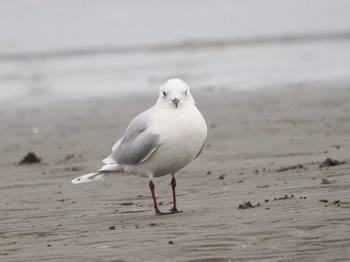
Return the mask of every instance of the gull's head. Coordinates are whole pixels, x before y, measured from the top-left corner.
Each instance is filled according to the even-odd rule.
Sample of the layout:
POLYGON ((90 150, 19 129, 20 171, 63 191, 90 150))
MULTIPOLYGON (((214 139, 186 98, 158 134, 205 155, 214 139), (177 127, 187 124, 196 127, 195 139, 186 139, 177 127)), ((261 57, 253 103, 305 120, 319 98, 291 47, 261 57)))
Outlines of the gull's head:
POLYGON ((171 107, 176 108, 180 108, 184 106, 190 105, 194 105, 196 103, 195 102, 190 92, 190 91, 189 87, 187 83, 180 79, 171 79, 167 81, 160 87, 159 96, 157 101, 157 105, 171 107))

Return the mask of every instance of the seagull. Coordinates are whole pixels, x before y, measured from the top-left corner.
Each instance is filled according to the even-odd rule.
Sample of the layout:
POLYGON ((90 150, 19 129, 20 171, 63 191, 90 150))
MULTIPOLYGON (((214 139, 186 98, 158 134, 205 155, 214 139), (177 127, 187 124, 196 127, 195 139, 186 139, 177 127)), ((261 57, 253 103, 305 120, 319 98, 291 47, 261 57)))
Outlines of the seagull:
POLYGON ((170 79, 161 85, 158 98, 155 105, 149 109, 135 117, 129 124, 126 129, 123 136, 116 142, 112 148, 112 153, 102 161, 104 164, 98 171, 81 176, 72 180, 73 184, 103 180, 105 175, 123 172, 149 177, 149 186, 153 202, 155 214, 160 215, 172 214, 182 212, 177 209, 175 188, 176 184, 175 174, 199 156, 203 150, 207 135, 207 126, 205 120, 200 112, 195 105, 195 102, 190 92, 189 84, 180 79, 170 79), (154 177, 159 177, 171 174, 171 183, 173 199, 173 207, 167 212, 161 212, 158 207, 153 180, 154 177))

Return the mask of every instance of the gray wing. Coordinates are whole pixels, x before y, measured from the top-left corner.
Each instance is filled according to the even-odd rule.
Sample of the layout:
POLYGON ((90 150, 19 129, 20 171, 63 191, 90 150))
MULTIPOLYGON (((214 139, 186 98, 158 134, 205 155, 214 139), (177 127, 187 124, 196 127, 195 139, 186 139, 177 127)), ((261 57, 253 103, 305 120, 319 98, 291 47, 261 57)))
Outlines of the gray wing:
POLYGON ((151 118, 149 112, 147 111, 134 118, 130 123, 125 132, 123 137, 122 137, 118 146, 116 146, 112 154, 112 158, 117 164, 124 165, 132 165, 140 163, 146 160, 150 156, 154 153, 159 146, 159 135, 149 132, 148 128, 150 123, 151 118))

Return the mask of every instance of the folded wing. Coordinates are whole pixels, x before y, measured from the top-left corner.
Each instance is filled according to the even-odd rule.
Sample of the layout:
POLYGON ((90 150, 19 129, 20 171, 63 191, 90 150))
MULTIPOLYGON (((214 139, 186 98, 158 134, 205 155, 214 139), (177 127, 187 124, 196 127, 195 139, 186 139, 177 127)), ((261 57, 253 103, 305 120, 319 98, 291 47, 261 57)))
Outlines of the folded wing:
POLYGON ((160 145, 159 140, 159 135, 154 133, 150 131, 151 119, 148 110, 135 118, 130 123, 125 132, 123 137, 119 140, 115 144, 112 149, 112 154, 102 161, 107 165, 113 164, 124 165, 133 165, 141 163, 148 159, 157 149, 160 145))

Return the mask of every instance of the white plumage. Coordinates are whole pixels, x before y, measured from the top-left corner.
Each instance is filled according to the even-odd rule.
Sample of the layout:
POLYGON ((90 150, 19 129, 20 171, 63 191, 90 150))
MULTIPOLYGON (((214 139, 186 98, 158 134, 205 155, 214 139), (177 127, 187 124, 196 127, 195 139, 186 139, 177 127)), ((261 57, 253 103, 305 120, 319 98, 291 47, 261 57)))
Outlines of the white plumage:
POLYGON ((175 185, 176 186, 175 174, 198 156, 202 152, 207 135, 207 127, 204 118, 196 107, 188 85, 183 81, 179 79, 171 79, 164 83, 160 88, 158 100, 154 106, 139 115, 132 120, 128 126, 122 138, 117 141, 112 149, 112 154, 103 160, 104 166, 96 172, 85 175, 72 180, 74 184, 104 179, 104 174, 108 174, 122 172, 127 172, 142 176, 147 176, 151 179, 149 184, 154 202, 154 206, 156 214, 166 214, 179 212, 176 207, 175 185), (159 211, 155 197, 154 186, 152 178, 166 175, 168 174, 172 175, 173 202, 174 206, 168 213, 163 213, 159 211))

